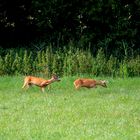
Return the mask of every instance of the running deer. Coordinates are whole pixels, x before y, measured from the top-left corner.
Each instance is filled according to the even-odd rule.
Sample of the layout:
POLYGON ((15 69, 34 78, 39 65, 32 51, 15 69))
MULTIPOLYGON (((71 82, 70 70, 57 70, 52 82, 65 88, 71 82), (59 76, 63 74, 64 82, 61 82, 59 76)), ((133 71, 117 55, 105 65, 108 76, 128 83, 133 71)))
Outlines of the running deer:
POLYGON ((98 80, 88 79, 80 78, 82 79, 78 79, 74 81, 74 85, 76 89, 79 89, 81 87, 91 88, 95 88, 99 85, 103 87, 107 87, 106 82, 105 80, 98 80))
POLYGON ((32 85, 35 85, 41 88, 42 92, 44 92, 46 86, 47 86, 52 83, 57 81, 57 82, 61 80, 58 78, 59 77, 53 74, 51 78, 52 79, 47 80, 42 78, 31 76, 26 76, 24 80, 24 84, 23 84, 22 88, 26 88, 24 87, 28 88, 32 85))

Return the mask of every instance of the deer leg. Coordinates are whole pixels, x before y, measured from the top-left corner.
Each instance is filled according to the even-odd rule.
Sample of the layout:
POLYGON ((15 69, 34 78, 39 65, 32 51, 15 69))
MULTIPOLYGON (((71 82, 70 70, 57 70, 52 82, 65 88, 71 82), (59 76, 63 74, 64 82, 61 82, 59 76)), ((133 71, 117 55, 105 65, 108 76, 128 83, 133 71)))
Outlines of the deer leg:
POLYGON ((48 85, 48 90, 52 89, 51 88, 51 85, 48 85))
POLYGON ((80 87, 78 84, 77 86, 74 87, 78 90, 80 87))
POLYGON ((28 84, 28 83, 25 82, 22 87, 23 88, 30 86, 28 84))
POLYGON ((27 83, 27 82, 25 82, 22 87, 23 88, 24 88, 28 89, 30 86, 31 85, 27 83))
POLYGON ((43 87, 41 87, 42 92, 46 91, 45 90, 45 88, 43 87))

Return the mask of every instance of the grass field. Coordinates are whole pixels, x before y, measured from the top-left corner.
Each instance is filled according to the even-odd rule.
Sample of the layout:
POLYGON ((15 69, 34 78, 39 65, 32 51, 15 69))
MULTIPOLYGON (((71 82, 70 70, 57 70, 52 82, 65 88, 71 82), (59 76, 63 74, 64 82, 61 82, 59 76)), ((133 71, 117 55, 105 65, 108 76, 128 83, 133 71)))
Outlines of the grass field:
POLYGON ((140 138, 140 78, 128 78, 124 79, 114 78, 116 79, 108 78, 101 78, 108 80, 108 88, 99 87, 95 89, 86 89, 84 88, 76 91, 73 86, 73 82, 76 77, 66 77, 62 78, 61 82, 57 83, 53 83, 49 91, 46 87, 45 93, 42 93, 39 88, 34 86, 26 91, 21 89, 23 82, 23 76, 15 77, 5 76, 0 78, 0 140, 139 140, 140 138))

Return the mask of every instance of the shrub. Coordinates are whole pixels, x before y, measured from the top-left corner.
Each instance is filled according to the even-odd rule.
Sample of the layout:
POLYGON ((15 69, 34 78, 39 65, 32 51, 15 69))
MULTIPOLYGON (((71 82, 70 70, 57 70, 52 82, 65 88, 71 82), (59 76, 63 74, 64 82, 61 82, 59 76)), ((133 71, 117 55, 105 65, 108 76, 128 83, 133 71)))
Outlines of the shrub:
POLYGON ((117 57, 112 56, 112 55, 107 59, 103 50, 101 48, 98 52, 96 56, 93 56, 90 50, 76 49, 74 45, 75 44, 70 44, 69 48, 65 48, 57 50, 52 49, 52 46, 49 46, 46 50, 42 50, 37 52, 33 52, 21 49, 19 51, 9 50, 5 56, 0 56, 0 75, 4 75, 6 74, 10 75, 17 74, 21 74, 25 75, 27 74, 40 75, 44 75, 49 76, 53 73, 56 73, 60 75, 74 75, 89 74, 93 74, 97 76, 119 76, 124 78, 130 76, 140 76, 140 56, 128 58, 124 57, 124 58, 125 59, 120 61, 117 57))

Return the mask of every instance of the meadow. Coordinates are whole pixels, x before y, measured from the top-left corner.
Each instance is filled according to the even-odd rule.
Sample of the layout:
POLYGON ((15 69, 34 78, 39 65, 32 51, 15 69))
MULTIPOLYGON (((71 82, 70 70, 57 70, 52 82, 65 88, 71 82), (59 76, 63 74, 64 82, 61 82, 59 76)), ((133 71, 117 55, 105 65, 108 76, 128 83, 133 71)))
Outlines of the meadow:
MULTIPOLYGON (((82 88, 79 90, 75 90, 73 85, 73 81, 77 78, 76 76, 66 77, 62 77, 60 82, 54 83, 51 85, 49 90, 46 88, 43 94, 39 88, 34 86, 26 90, 21 89, 23 82, 23 76, 1 76, 0 81, 0 140, 136 140, 140 139, 140 78, 126 78, 96 77, 96 79, 104 79, 108 81, 108 88, 99 87, 95 89, 90 89, 82 88)), ((89 76, 92 78, 94 76, 89 76)))

